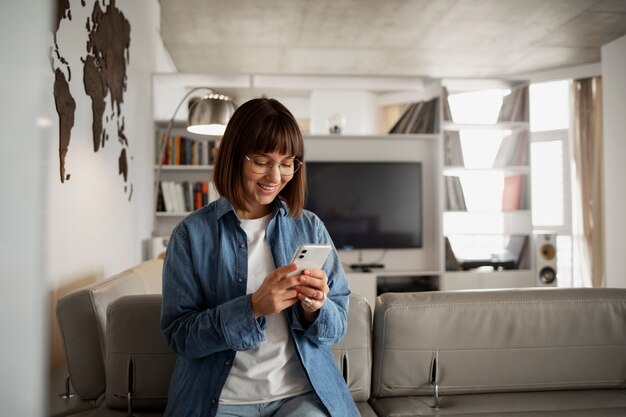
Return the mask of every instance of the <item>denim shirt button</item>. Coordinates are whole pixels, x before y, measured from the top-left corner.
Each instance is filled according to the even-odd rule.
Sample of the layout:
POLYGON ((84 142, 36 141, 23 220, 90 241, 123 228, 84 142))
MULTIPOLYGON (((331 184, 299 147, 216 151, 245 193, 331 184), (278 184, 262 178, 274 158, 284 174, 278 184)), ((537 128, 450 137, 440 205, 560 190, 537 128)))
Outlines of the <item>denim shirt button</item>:
POLYGON ((215 405, 217 402, 218 401, 214 398, 212 399, 211 400, 211 404, 215 405))
POLYGON ((231 365, 231 361, 229 360, 228 359, 225 363, 225 366, 230 366, 231 365))
POLYGON ((239 277, 237 280, 238 283, 242 283, 243 282, 243 278, 239 277))
POLYGON ((243 249, 244 247, 245 249, 245 244, 244 243, 240 243, 239 246, 239 248, 243 249))

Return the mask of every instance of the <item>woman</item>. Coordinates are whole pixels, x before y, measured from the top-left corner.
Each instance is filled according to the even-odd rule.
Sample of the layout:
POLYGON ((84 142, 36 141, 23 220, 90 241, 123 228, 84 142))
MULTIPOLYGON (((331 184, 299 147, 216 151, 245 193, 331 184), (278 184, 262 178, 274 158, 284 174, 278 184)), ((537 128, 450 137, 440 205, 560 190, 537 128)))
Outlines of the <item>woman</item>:
POLYGON ((230 121, 221 142, 215 165, 213 180, 221 198, 187 217, 174 230, 169 241, 163 269, 163 300, 161 329, 170 346, 178 355, 170 386, 166 416, 355 416, 359 414, 328 347, 341 339, 346 332, 349 288, 337 254, 334 248, 323 269, 304 270, 303 275, 285 278, 297 268, 289 263, 293 253, 301 243, 333 243, 318 216, 303 209, 306 186, 303 139, 295 120, 289 111, 275 99, 253 99, 237 109, 230 121))

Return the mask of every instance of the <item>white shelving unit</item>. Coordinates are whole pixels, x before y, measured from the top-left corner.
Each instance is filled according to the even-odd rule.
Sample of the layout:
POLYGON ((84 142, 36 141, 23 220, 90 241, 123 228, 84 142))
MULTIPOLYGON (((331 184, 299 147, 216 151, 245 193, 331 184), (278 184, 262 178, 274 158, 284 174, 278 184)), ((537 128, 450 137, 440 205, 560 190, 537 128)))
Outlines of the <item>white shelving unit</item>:
POLYGON ((472 89, 472 80, 463 81, 455 80, 448 85, 444 79, 442 98, 442 166, 441 173, 442 203, 442 227, 446 257, 444 274, 440 283, 440 290, 525 287, 535 285, 532 264, 532 226, 530 192, 530 135, 528 117, 528 84, 517 82, 494 81, 491 88, 488 81, 480 79, 480 88, 472 89), (492 108, 491 117, 478 115, 461 119, 462 115, 452 106, 454 100, 471 104, 474 108, 492 108), (492 104, 499 93, 502 101, 502 106, 492 104), (490 103, 479 102, 482 96, 490 96, 490 103))
MULTIPOLYGON (((345 269, 352 292, 365 296, 374 307, 375 298, 381 288, 416 288, 425 279, 424 287, 432 283, 435 290, 443 271, 443 241, 441 227, 441 217, 439 177, 441 168, 439 160, 441 133, 427 134, 340 135, 305 135, 305 153, 307 161, 418 161, 422 163, 423 185, 423 247, 418 249, 386 249, 339 250, 339 254, 345 269), (350 264, 380 262, 386 266, 381 269, 372 268, 369 273, 351 269, 350 264)), ((404 189, 402 184, 388 184, 402 192, 412 192, 404 189)), ((372 190, 372 198, 376 198, 375 190, 372 190)))

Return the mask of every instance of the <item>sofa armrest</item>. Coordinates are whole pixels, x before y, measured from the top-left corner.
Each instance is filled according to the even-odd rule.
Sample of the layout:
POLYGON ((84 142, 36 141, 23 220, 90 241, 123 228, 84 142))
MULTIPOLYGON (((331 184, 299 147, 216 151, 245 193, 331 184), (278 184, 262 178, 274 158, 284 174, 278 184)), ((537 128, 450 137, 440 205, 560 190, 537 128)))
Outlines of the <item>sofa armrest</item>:
POLYGON ((106 349, 106 406, 113 408, 128 408, 128 394, 132 393, 132 409, 146 409, 163 408, 166 404, 170 378, 176 361, 176 355, 168 346, 160 331, 161 295, 137 295, 121 297, 110 305, 107 312, 106 349))
POLYGON ((345 379, 354 401, 366 401, 370 398, 372 353, 372 312, 368 300, 360 295, 350 294, 349 307, 348 326, 346 334, 342 340, 331 347, 332 352, 336 362, 345 379))
POLYGON ((150 260, 123 271, 109 278, 78 289, 58 300, 56 311, 57 318, 66 356, 68 370, 74 390, 84 400, 96 400, 104 393, 106 384, 104 363, 106 320, 106 314, 109 304, 120 297, 133 294, 145 294, 153 292, 157 293, 161 291, 161 282, 162 260, 150 260))

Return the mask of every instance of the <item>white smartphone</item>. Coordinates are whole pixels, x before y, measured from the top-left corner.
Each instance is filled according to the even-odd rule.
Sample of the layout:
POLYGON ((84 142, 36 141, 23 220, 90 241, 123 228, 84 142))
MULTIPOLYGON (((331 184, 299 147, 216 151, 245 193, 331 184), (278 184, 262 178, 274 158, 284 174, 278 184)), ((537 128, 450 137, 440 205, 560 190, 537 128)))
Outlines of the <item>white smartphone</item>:
POLYGON ((298 269, 286 276, 289 277, 302 274, 303 270, 312 268, 317 269, 321 269, 332 249, 330 245, 320 244, 303 244, 298 247, 292 258, 291 263, 297 264, 298 269))

